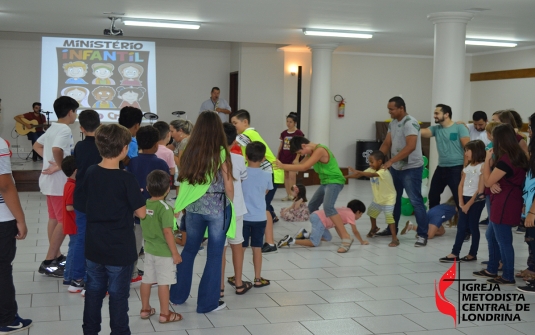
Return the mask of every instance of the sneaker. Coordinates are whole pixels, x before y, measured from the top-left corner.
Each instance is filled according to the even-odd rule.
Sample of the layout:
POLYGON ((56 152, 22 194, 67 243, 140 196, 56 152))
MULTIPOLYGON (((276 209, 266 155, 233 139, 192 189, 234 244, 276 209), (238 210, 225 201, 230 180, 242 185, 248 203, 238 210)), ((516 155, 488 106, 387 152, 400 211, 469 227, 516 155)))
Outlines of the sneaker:
POLYGON ((262 252, 263 254, 272 253, 277 253, 277 246, 275 245, 269 245, 268 243, 264 243, 263 247, 262 248, 262 252))
POLYGON ((489 220, 488 219, 488 218, 485 219, 480 221, 479 224, 480 225, 488 225, 489 220))
POLYGON ((386 228, 382 231, 375 234, 375 236, 391 236, 391 232, 389 227, 386 228))
POLYGON ((74 293, 78 293, 83 291, 85 284, 86 283, 82 280, 76 281, 78 280, 72 280, 70 285, 68 289, 69 292, 74 293))
POLYGON ((220 300, 219 299, 219 304, 217 308, 211 311, 212 312, 218 311, 223 309, 226 308, 226 303, 224 301, 220 300))
POLYGON ((9 334, 21 331, 28 328, 32 326, 32 320, 28 319, 23 319, 17 314, 16 313, 14 321, 9 325, 0 327, 0 334, 9 334))
POLYGON ((62 255, 60 256, 55 260, 58 262, 58 263, 60 267, 65 267, 67 258, 65 257, 67 256, 62 255))
POLYGON ((526 232, 526 228, 523 226, 518 226, 516 230, 515 231, 516 234, 524 234, 526 232))
POLYGON ((535 293, 535 284, 529 284, 526 286, 520 286, 516 288, 518 290, 522 292, 529 293, 535 293))
POLYGON ((289 246, 296 243, 295 242, 292 236, 286 235, 283 239, 278 242, 277 247, 279 248, 285 246, 289 246))
POLYGON ((417 247, 423 247, 427 245, 427 238, 426 238, 419 236, 418 236, 414 246, 417 247))
POLYGON ((64 276, 64 267, 60 267, 57 261, 53 260, 49 265, 45 265, 43 260, 40 266, 38 272, 42 274, 44 274, 51 277, 59 278, 63 278, 64 276))
POLYGON ((139 275, 136 277, 131 279, 131 283, 135 283, 141 281, 142 279, 143 278, 139 275))
POLYGON ((470 241, 471 235, 472 234, 466 234, 464 240, 464 242, 466 242, 470 241))
POLYGON ((503 279, 501 276, 499 276, 495 278, 488 279, 487 282, 491 284, 497 284, 501 285, 514 286, 516 283, 515 279, 511 281, 503 279))
POLYGON ((307 239, 309 237, 309 233, 303 228, 301 228, 294 237, 295 240, 299 239, 299 240, 303 239, 307 239))
POLYGON ((139 276, 143 276, 144 275, 144 271, 143 270, 139 270, 138 268, 138 274, 139 276))
POLYGON ((495 274, 492 274, 488 273, 484 268, 483 270, 475 272, 473 272, 473 276, 475 277, 484 278, 494 278, 499 277, 495 274))

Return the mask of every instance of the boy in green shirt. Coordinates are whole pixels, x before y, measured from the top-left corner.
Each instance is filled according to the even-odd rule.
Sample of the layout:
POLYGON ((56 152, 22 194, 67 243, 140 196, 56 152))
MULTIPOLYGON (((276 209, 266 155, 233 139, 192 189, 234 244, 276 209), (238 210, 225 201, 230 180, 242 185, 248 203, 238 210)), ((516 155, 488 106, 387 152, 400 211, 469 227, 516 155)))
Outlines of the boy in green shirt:
POLYGON ((176 264, 181 263, 182 259, 176 248, 173 234, 174 218, 173 208, 167 204, 164 200, 170 189, 169 174, 161 170, 154 170, 147 177, 147 190, 152 197, 146 201, 146 217, 140 221, 145 243, 145 271, 140 288, 142 304, 140 315, 141 319, 148 319, 157 312, 149 304, 152 283, 158 283, 158 293, 160 304, 160 312, 159 323, 175 322, 182 320, 182 315, 169 311, 169 285, 176 284, 176 264))

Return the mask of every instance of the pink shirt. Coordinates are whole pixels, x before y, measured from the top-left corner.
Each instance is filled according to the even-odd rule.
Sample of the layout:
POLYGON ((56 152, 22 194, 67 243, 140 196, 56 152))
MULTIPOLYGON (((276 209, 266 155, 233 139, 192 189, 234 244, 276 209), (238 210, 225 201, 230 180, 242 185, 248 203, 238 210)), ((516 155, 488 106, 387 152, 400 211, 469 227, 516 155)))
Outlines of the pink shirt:
MULTIPOLYGON (((339 214, 341 217, 344 224, 350 224, 355 225, 355 215, 350 208, 342 207, 344 208, 336 208, 336 210, 339 214)), ((314 212, 320 219, 322 223, 325 227, 326 229, 330 229, 334 227, 334 224, 331 219, 325 216, 325 211, 323 210, 319 210, 314 212)))
POLYGON ((158 145, 158 149, 156 153, 155 153, 157 157, 165 161, 169 167, 171 170, 171 168, 175 168, 176 166, 174 159, 174 155, 173 151, 168 148, 167 147, 162 145, 158 145))

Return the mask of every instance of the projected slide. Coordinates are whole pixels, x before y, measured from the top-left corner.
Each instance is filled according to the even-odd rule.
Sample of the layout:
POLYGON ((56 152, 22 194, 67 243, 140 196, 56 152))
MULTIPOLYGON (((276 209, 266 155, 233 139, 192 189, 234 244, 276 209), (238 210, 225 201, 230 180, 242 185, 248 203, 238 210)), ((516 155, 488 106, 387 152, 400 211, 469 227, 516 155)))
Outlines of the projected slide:
MULTIPOLYGON (((116 122, 119 116, 119 110, 126 106, 133 106, 139 108, 144 112, 156 113, 156 86, 155 43, 142 41, 74 38, 48 37, 42 37, 41 83, 41 101, 43 109, 53 112, 53 102, 58 97, 62 95, 70 96, 80 103, 79 112, 85 109, 93 109, 99 112, 102 122, 116 122)), ((57 116, 53 113, 50 116, 51 121, 55 121, 57 116)))

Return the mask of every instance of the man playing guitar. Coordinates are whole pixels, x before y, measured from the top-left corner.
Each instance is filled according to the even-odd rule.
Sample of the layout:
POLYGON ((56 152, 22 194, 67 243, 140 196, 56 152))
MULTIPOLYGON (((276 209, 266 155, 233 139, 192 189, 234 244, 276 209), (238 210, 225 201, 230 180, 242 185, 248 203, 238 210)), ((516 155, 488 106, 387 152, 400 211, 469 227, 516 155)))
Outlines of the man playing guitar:
MULTIPOLYGON (((14 117, 15 121, 19 123, 29 129, 35 128, 36 132, 30 132, 27 134, 28 140, 30 140, 33 148, 33 145, 40 136, 44 134, 44 129, 42 125, 44 125, 46 121, 45 116, 41 112, 41 102, 36 102, 32 104, 33 111, 31 112, 25 113, 14 117), (37 120, 40 126, 36 126, 25 121, 24 118, 28 121, 37 120)), ((42 157, 32 150, 33 152, 32 159, 34 162, 38 160, 42 160, 42 157)))

